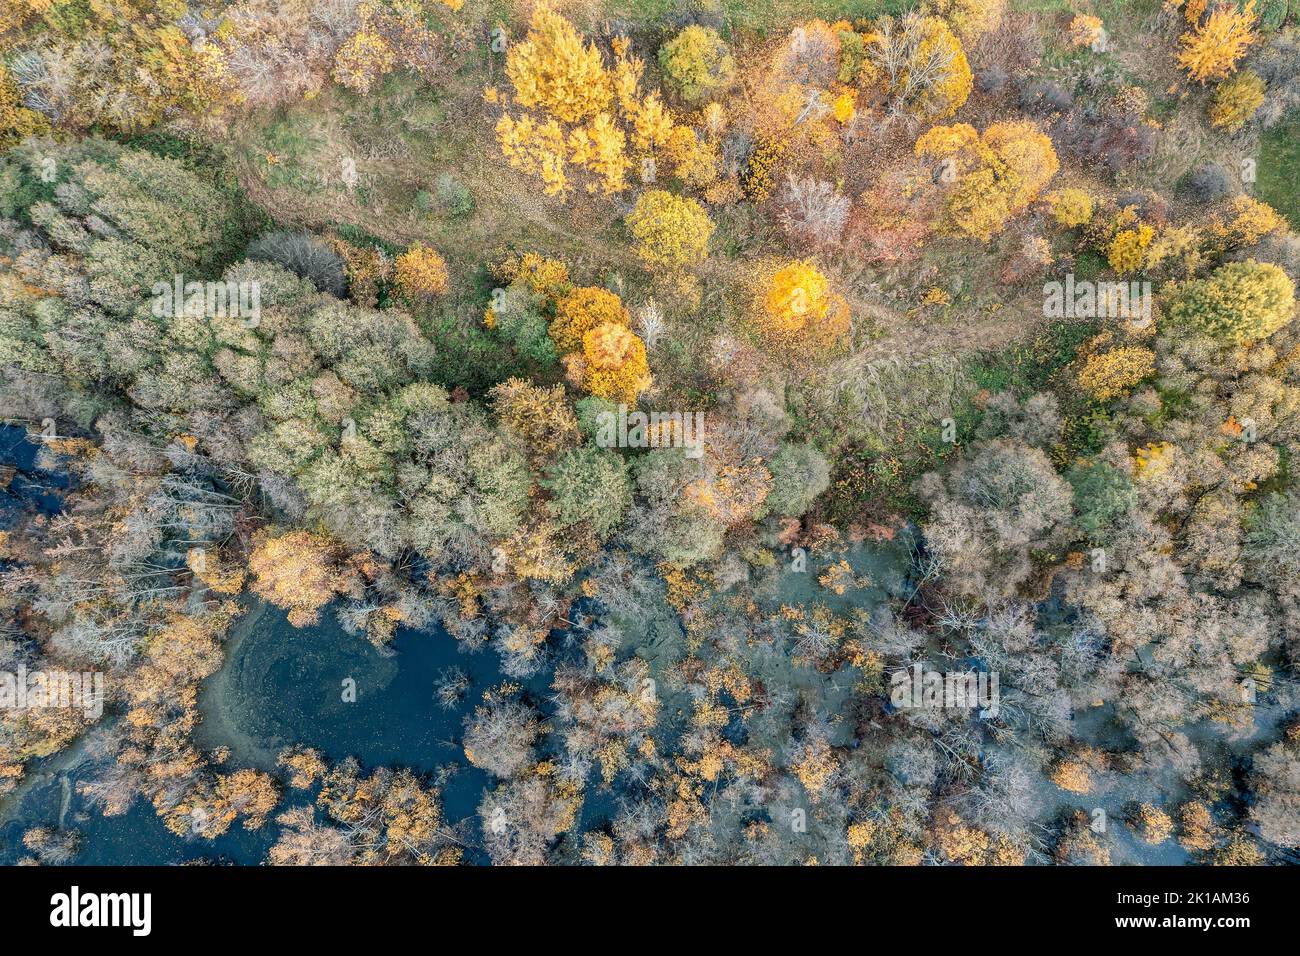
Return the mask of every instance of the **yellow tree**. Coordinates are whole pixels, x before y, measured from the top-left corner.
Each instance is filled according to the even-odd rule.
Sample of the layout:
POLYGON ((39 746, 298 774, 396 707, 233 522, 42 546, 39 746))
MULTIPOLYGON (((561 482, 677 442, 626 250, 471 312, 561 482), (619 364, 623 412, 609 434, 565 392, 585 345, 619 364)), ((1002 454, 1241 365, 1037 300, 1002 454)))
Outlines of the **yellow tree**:
POLYGON ((770 344, 783 349, 807 349, 820 350, 837 343, 847 334, 849 327, 849 310, 844 299, 831 291, 826 277, 811 260, 796 260, 771 273, 764 283, 757 302, 758 326, 763 336, 770 344))
POLYGON ((349 589, 352 578, 340 569, 338 549, 331 539, 305 531, 294 531, 276 536, 260 531, 254 540, 254 548, 249 558, 249 570, 253 578, 251 589, 267 601, 288 611, 288 621, 297 627, 315 624, 319 619, 319 611, 337 595, 349 589))
POLYGON ((650 386, 651 381, 644 342, 625 326, 615 323, 607 323, 590 330, 584 335, 582 354, 575 353, 565 359, 571 378, 594 395, 631 404, 650 386))
POLYGON ((575 289, 559 301, 554 318, 550 324, 549 331, 556 348, 562 354, 582 350, 585 335, 592 329, 605 324, 614 324, 628 327, 630 319, 627 309, 617 295, 601 287, 581 287, 575 289))
POLYGON ((1223 78, 1231 73, 1247 50, 1258 38, 1253 29, 1258 19, 1254 0, 1248 0, 1240 10, 1235 3, 1219 3, 1204 22, 1180 37, 1181 50, 1178 57, 1179 64, 1188 74, 1191 79, 1202 83, 1223 78))
POLYGON ((951 184, 945 207, 948 231, 972 236, 986 241, 1004 229, 1009 218, 1021 212, 1033 202, 1058 170, 1059 164, 1051 139, 1031 121, 994 123, 981 137, 968 123, 933 127, 919 138, 915 147, 916 154, 939 160, 943 181, 951 184))
POLYGON ((925 0, 921 8, 924 15, 942 18, 962 42, 969 45, 985 33, 998 27, 1005 13, 1006 0, 925 0))
POLYGON ((527 108, 539 108, 567 123, 577 123, 608 109, 613 96, 612 81, 594 44, 585 43, 571 23, 541 2, 534 10, 526 40, 511 47, 507 55, 506 73, 514 87, 516 102, 527 108))
POLYGON ((709 240, 715 228, 703 206, 693 199, 681 197, 660 189, 643 192, 625 220, 636 243, 637 254, 647 265, 675 267, 698 263, 707 257, 709 240))
POLYGON ((394 265, 394 278, 401 293, 409 299, 432 299, 445 292, 448 280, 448 273, 445 261, 437 251, 421 243, 416 243, 396 259, 394 265))

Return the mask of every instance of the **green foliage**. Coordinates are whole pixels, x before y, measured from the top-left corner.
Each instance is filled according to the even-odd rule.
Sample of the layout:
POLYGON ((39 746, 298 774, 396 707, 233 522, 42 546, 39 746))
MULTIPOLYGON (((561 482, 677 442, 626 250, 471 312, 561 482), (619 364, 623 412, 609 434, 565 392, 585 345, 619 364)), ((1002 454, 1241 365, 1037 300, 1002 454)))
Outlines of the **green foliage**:
POLYGON ((697 103, 732 82, 735 70, 735 63, 725 43, 714 29, 690 24, 660 48, 659 62, 669 83, 684 100, 690 103, 697 103))
POLYGON ((599 537, 607 537, 622 521, 631 504, 631 484, 626 464, 618 452, 585 446, 566 452, 548 471, 540 484, 553 496, 547 505, 549 511, 563 527, 568 527, 587 520, 599 537))
POLYGON ((1178 289, 1168 309, 1169 320, 1223 341, 1239 344, 1267 338, 1292 320, 1295 308, 1294 285, 1290 278, 1276 265, 1249 260, 1223 265, 1206 279, 1192 281, 1178 289))
POLYGON ((806 512, 818 496, 828 488, 830 483, 829 466, 825 458, 812 445, 784 443, 778 453, 768 461, 767 466, 773 477, 773 483, 765 503, 769 512, 785 516, 799 516, 806 512))
POLYGON ((1103 462, 1081 462, 1070 469, 1065 476, 1074 490, 1074 498, 1078 526, 1092 539, 1102 539, 1106 531, 1124 518, 1137 503, 1137 492, 1132 480, 1123 472, 1103 462))

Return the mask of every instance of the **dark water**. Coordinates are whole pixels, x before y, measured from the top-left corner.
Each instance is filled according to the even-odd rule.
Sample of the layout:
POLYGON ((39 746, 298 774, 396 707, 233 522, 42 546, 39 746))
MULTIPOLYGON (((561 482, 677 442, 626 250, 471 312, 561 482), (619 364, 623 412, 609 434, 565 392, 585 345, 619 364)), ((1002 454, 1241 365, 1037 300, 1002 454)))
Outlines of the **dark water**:
MULTIPOLYGON (((193 737, 200 750, 231 749, 227 765, 274 771, 277 753, 294 743, 318 748, 331 763, 353 755, 366 770, 379 766, 408 767, 428 776, 439 772, 444 813, 450 823, 466 821, 467 859, 477 861, 477 808, 491 778, 466 762, 461 744, 463 722, 485 690, 504 681, 495 652, 460 653, 457 642, 444 633, 398 630, 390 654, 382 654, 361 638, 346 634, 327 611, 319 626, 292 628, 279 608, 257 603, 235 625, 227 641, 225 666, 202 686, 198 703, 205 719, 193 737), (450 666, 469 675, 470 686, 458 705, 445 709, 435 697, 435 679, 450 666), (344 700, 344 681, 355 682, 355 700, 344 700)), ((274 820, 253 834, 236 826, 215 841, 185 840, 170 834, 145 801, 137 801, 123 817, 103 818, 76 793, 78 783, 94 776, 96 764, 76 749, 30 765, 29 782, 0 814, 7 820, 0 829, 0 865, 22 857, 21 832, 34 825, 61 825, 81 831, 84 846, 76 862, 86 864, 168 864, 204 859, 257 865, 275 840, 274 820)), ((549 669, 523 685, 526 697, 545 710, 549 669)), ((309 803, 314 793, 286 790, 281 806, 309 803)))

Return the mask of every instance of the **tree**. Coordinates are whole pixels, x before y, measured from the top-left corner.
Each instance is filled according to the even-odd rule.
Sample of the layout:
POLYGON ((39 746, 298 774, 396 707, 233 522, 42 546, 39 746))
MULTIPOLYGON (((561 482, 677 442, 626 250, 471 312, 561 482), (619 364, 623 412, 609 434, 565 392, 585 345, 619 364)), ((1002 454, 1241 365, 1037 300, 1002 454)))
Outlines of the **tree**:
POLYGON ((374 84, 394 68, 396 61, 396 55, 391 45, 381 34, 368 29, 360 29, 336 50, 332 76, 338 83, 360 94, 367 94, 374 84))
POLYGON ((934 121, 953 115, 967 100, 973 88, 973 77, 961 42, 943 20, 937 17, 908 14, 899 23, 885 17, 866 38, 864 47, 868 66, 857 74, 864 85, 875 82, 880 84, 896 109, 908 112, 923 120, 934 121))
POLYGON ((1100 538, 1118 522, 1124 519, 1137 504, 1137 490, 1129 476, 1119 469, 1100 461, 1076 463, 1064 476, 1073 488, 1075 507, 1078 515, 1077 522, 1081 530, 1095 539, 1100 538))
POLYGON ((565 359, 570 379, 595 396, 631 404, 650 386, 651 380, 644 344, 641 339, 624 326, 616 323, 607 323, 590 330, 583 336, 583 349, 581 353, 573 353, 565 359))
POLYGON ((421 243, 416 243, 395 260, 394 278, 399 290, 406 297, 416 300, 430 300, 444 293, 447 287, 448 277, 446 262, 437 251, 421 243))
POLYGON ((575 289, 559 301, 556 307, 555 317, 550 324, 549 332, 557 350, 562 354, 581 350, 586 333, 600 325, 611 324, 629 326, 630 316, 618 295, 600 287, 581 287, 575 289))
POLYGON ((1070 187, 1050 192, 1045 198, 1054 221, 1067 229, 1085 225, 1093 218, 1094 204, 1091 196, 1083 189, 1070 187))
POLYGON ((562 384, 549 388, 533 384, 517 378, 512 378, 495 386, 491 392, 493 408, 500 422, 523 441, 534 460, 540 462, 553 460, 555 456, 577 444, 579 439, 578 418, 567 402, 562 384))
POLYGON ((261 235, 249 245, 245 253, 246 258, 270 261, 312 282, 319 289, 341 298, 348 289, 343 258, 324 241, 306 232, 272 231, 261 235))
POLYGON ((814 179, 788 176, 779 196, 781 207, 780 220, 784 229, 792 236, 813 245, 838 242, 845 228, 852 203, 849 198, 840 194, 831 183, 814 179))
POLYGON ((318 622, 320 610, 337 595, 349 589, 350 579, 339 567, 337 546, 329 539, 306 531, 291 531, 277 536, 266 532, 259 532, 249 559, 249 569, 252 576, 251 590, 269 602, 289 611, 288 620, 297 628, 318 622))
POLYGON ((927 0, 922 5, 922 12, 927 16, 939 17, 945 21, 963 44, 968 46, 978 40, 982 35, 999 26, 1005 13, 1006 0, 927 0))
POLYGON ((509 778, 533 762, 533 744, 541 734, 542 726, 537 714, 531 707, 513 699, 495 699, 478 707, 472 715, 465 718, 464 751, 470 763, 501 778, 509 778))
POLYGON ((631 484, 626 464, 618 452, 588 446, 570 450, 558 459, 540 483, 552 496, 546 507, 562 527, 569 527, 584 521, 588 522, 600 538, 608 537, 621 523, 631 504, 631 484))
POLYGON ((650 267, 674 267, 695 264, 707 257, 709 240, 715 228, 702 205, 695 200, 677 196, 664 190, 656 189, 643 192, 625 220, 635 241, 638 255, 650 267))
POLYGON ((1009 595, 1031 574, 1029 551, 1048 546, 1071 515, 1072 489, 1056 472, 1044 452, 1017 441, 999 440, 980 443, 943 475, 927 474, 917 485, 931 512, 922 528, 928 547, 944 568, 946 586, 965 596, 982 596, 986 599, 1009 595))
POLYGON ((1097 401, 1105 402, 1128 393, 1132 388, 1155 372, 1155 355, 1151 350, 1137 346, 1120 346, 1112 349, 1095 351, 1088 355, 1078 372, 1077 384, 1097 401))
POLYGON ((849 331, 849 310, 844 298, 831 291, 826 277, 811 260, 797 260, 772 272, 762 287, 757 305, 759 330, 768 342, 792 353, 804 349, 820 351, 838 344, 849 331))
POLYGON ((933 127, 917 140, 915 153, 939 160, 942 171, 956 181, 950 186, 946 206, 947 224, 950 230, 987 241, 1004 228, 1009 218, 1026 209, 1056 173, 1059 164, 1051 139, 1032 122, 1017 121, 992 124, 981 137, 969 124, 933 127))
POLYGON ((1211 337, 1236 344, 1247 343, 1267 338, 1292 321, 1295 309, 1294 283, 1278 266, 1258 263, 1252 259, 1221 266, 1207 278, 1188 282, 1176 291, 1168 309, 1169 320, 1211 337))
POLYGON ((695 103, 726 87, 732 80, 735 69, 735 63, 724 42, 714 29, 697 25, 689 25, 661 47, 658 55, 661 68, 669 82, 686 102, 695 103))
POLYGON ((539 108, 568 123, 580 122, 608 109, 613 98, 612 84, 599 52, 593 44, 585 44, 570 22, 540 2, 534 9, 528 34, 525 40, 510 47, 506 58, 506 74, 514 86, 516 101, 525 108, 539 108))
POLYGON ((1258 18, 1255 8, 1255 0, 1247 0, 1241 8, 1234 3, 1217 4, 1204 21, 1179 38, 1181 49, 1178 58, 1179 65, 1188 73, 1189 78, 1201 83, 1222 78, 1230 74, 1249 46, 1259 39, 1253 30, 1258 18))

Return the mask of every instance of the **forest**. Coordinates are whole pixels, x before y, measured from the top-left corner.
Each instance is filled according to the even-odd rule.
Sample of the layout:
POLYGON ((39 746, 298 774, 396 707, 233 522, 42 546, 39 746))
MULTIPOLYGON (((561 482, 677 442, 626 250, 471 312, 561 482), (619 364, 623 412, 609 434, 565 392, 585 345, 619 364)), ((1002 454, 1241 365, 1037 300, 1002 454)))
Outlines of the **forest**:
POLYGON ((31 0, 6 0, 0 27, 0 864, 124 863, 106 833, 146 833, 152 861, 301 865, 1271 865, 1300 863, 1300 386, 1300 10, 1285 0, 31 0), (388 749, 360 752, 345 727, 363 719, 388 749), (420 661, 450 648, 449 663, 410 691, 420 661), (387 697, 338 656, 394 682, 387 697))

